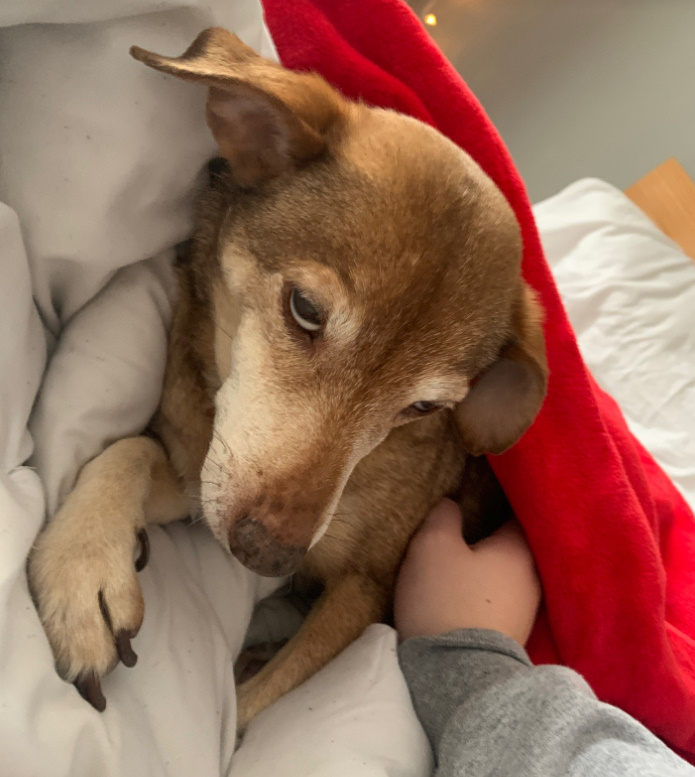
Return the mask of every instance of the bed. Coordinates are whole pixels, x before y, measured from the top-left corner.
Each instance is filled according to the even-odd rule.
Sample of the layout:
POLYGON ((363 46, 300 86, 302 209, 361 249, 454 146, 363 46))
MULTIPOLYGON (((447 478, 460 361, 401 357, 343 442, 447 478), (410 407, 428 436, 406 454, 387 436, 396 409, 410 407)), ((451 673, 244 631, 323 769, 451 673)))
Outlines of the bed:
POLYGON ((695 261, 695 183, 675 158, 670 158, 642 177, 625 191, 626 195, 670 238, 679 246, 686 255, 695 261))
MULTIPOLYGON (((31 0, 0 11, 0 204, 0 636, 0 746, 3 773, 14 776, 207 775, 379 775, 423 777, 431 772, 431 756, 398 668, 392 628, 374 625, 328 667, 253 722, 241 748, 235 753, 235 694, 232 663, 245 641, 277 640, 297 627, 299 616, 282 596, 270 597, 257 611, 247 635, 254 605, 273 591, 273 584, 254 576, 226 554, 199 524, 151 529, 152 561, 140 577, 147 605, 146 621, 134 645, 141 659, 133 670, 118 669, 103 682, 109 709, 101 716, 55 675, 51 654, 26 587, 25 559, 46 514, 51 514, 69 489, 80 466, 112 439, 142 430, 156 406, 163 373, 166 335, 175 293, 171 275, 172 246, 190 229, 190 193, 202 164, 214 151, 201 120, 204 95, 194 88, 147 72, 123 56, 132 42, 176 54, 204 27, 215 23, 231 28, 268 57, 277 53, 256 1, 189 3, 131 0, 120 4, 117 19, 106 0, 76 0, 62 6, 31 0)), ((587 364, 599 384, 618 400, 632 432, 648 448, 691 507, 695 507, 695 270, 690 205, 677 227, 651 211, 648 178, 625 195, 606 182, 589 179, 576 182, 534 209, 545 252, 587 364), (645 208, 673 239, 656 226, 634 202, 645 208)))

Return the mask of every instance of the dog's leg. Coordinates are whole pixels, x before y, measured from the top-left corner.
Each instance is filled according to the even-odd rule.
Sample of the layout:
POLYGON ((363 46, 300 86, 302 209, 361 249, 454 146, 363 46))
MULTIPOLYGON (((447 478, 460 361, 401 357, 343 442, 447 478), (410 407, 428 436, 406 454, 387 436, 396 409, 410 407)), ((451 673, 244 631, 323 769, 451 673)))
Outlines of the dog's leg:
POLYGON ((188 515, 188 505, 161 445, 147 436, 119 440, 83 468, 72 491, 61 508, 38 538, 29 560, 28 571, 31 590, 55 656, 59 673, 76 684, 81 693, 99 710, 106 705, 98 680, 120 660, 127 666, 132 666, 137 658, 130 644, 142 624, 144 603, 136 573, 147 560, 146 516, 152 521, 163 523, 188 515), (133 560, 139 538, 140 558, 133 560))
POLYGON ((299 685, 324 666, 362 633, 366 627, 382 618, 388 601, 388 594, 384 587, 362 575, 352 574, 340 579, 332 586, 328 587, 314 607, 298 632, 263 669, 250 680, 241 686, 238 693, 237 728, 241 734, 251 719, 279 698, 299 685))

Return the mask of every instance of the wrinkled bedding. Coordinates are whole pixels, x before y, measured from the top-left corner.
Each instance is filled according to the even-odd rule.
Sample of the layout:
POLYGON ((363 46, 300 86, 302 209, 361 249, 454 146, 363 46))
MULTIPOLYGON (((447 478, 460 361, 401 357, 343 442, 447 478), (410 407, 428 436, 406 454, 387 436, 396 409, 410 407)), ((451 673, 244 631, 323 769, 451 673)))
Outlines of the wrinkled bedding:
MULTIPOLYGON (((54 673, 51 653, 27 590, 24 563, 45 515, 53 512, 71 486, 79 467, 112 440, 141 430, 156 407, 163 374, 166 333, 175 296, 170 267, 173 246, 190 231, 190 195, 202 164, 215 151, 202 121, 204 95, 197 88, 148 71, 126 56, 131 43, 179 54, 203 26, 225 25, 267 56, 276 55, 257 1, 195 3, 136 0, 118 3, 118 16, 105 0, 76 0, 61 4, 28 0, 0 10, 0 655, 0 749, 3 775, 270 775, 352 775, 428 775, 432 759, 397 666, 394 631, 376 625, 316 677, 255 720, 234 759, 235 700, 232 664, 242 646, 254 604, 273 590, 275 583, 254 576, 226 554, 201 525, 151 528, 152 561, 140 577, 148 612, 134 646, 140 657, 135 669, 119 668, 103 682, 109 708, 100 716, 54 673)), ((695 267, 618 193, 601 182, 583 182, 536 208, 546 252, 564 297, 584 355, 600 384, 617 397, 633 429, 694 505, 692 366, 695 267), (669 301, 673 282, 684 288, 683 305, 669 301), (627 377, 638 359, 640 381, 627 377), (662 377, 679 369, 677 384, 662 377)), ((271 600, 254 623, 257 638, 275 638, 297 626, 297 618, 282 601, 271 600)))

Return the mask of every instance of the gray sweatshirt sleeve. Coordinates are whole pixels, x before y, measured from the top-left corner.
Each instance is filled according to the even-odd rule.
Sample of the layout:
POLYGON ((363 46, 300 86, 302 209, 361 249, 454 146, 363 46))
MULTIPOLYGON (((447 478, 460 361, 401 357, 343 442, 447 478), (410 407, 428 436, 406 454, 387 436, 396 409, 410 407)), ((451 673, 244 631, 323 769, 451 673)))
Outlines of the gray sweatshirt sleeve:
POLYGON ((422 637, 406 640, 399 648, 399 659, 419 718, 431 742, 437 765, 437 777, 553 777, 567 774, 576 777, 695 777, 695 769, 677 756, 643 726, 622 711, 598 701, 584 680, 572 670, 557 666, 533 666, 521 645, 495 631, 469 629, 453 631, 437 637, 422 637))

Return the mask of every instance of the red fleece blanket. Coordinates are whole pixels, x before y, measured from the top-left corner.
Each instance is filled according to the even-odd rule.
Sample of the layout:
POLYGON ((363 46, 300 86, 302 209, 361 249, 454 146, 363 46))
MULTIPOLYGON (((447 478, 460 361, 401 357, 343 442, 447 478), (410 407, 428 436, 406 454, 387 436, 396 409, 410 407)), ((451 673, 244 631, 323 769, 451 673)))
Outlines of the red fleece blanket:
POLYGON ((546 332, 550 379, 548 397, 535 424, 512 450, 491 462, 527 534, 544 584, 545 603, 528 650, 535 661, 563 663, 583 674, 601 699, 617 705, 636 717, 687 758, 695 763, 695 521, 688 507, 661 469, 630 433, 615 402, 599 389, 585 367, 542 250, 525 188, 502 141, 474 96, 429 38, 414 15, 398 0, 264 0, 267 22, 285 66, 319 72, 347 96, 400 111, 430 123, 471 154, 504 192, 520 221, 524 242, 523 274, 538 292, 546 312, 546 332))

